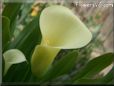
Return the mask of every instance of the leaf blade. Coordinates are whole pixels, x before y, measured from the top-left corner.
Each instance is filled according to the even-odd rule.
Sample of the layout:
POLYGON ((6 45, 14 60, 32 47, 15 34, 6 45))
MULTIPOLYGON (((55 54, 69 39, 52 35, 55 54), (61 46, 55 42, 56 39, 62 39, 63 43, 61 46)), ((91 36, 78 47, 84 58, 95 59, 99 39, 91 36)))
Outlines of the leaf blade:
POLYGON ((110 63, 111 65, 114 60, 113 55, 114 57, 114 53, 108 53, 103 55, 102 55, 88 62, 85 66, 85 67, 80 70, 74 75, 73 80, 75 83, 78 79, 83 78, 88 78, 92 77, 98 73, 106 67, 110 65, 110 63))
MULTIPOLYGON (((76 61, 78 54, 76 51, 74 51, 67 54, 67 55, 64 56, 64 57, 62 57, 62 59, 59 60, 57 63, 54 64, 51 69, 48 71, 48 73, 46 74, 46 76, 43 77, 46 78, 46 80, 50 80, 53 79, 59 76, 63 75, 69 72, 75 66, 76 61), (58 71, 58 70, 60 70, 58 71)), ((45 81, 45 80, 44 80, 45 81)))
POLYGON ((6 44, 7 44, 10 39, 10 32, 9 28, 10 24, 10 19, 9 21, 8 17, 2 16, 2 32, 3 36, 2 40, 3 50, 6 44))

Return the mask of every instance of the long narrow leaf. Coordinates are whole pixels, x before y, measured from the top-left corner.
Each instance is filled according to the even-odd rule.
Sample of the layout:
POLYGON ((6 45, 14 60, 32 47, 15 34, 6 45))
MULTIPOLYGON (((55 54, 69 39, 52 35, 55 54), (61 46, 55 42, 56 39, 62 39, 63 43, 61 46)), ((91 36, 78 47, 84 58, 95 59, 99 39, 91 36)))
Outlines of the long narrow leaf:
MULTIPOLYGON (((103 77, 101 81, 103 83, 107 83, 105 84, 109 83, 114 80, 114 66, 109 72, 108 74, 103 77)), ((113 83, 114 83, 114 82, 113 81, 113 83)))
POLYGON ((85 67, 80 70, 74 75, 73 80, 75 81, 81 78, 88 78, 92 77, 97 74, 102 70, 111 64, 112 64, 112 63, 114 60, 114 53, 109 53, 102 55, 88 62, 86 66, 85 64, 85 67))
POLYGON ((69 72, 70 70, 71 72, 71 70, 75 65, 78 54, 76 51, 75 51, 68 53, 68 54, 61 58, 58 62, 54 64, 50 70, 49 70, 47 74, 44 78, 47 80, 50 80, 62 75, 63 75, 69 72))
MULTIPOLYGON (((25 26, 24 30, 17 36, 15 40, 10 43, 8 48, 6 49, 13 49, 15 48, 20 50, 24 53, 27 58, 28 62, 29 62, 32 52, 32 51, 37 44, 40 43, 41 35, 39 28, 39 20, 40 12, 37 17, 36 17, 28 24, 26 25, 28 26, 25 26)), ((29 80, 29 79, 31 76, 30 65, 27 65, 30 63, 26 64, 22 63, 21 64, 13 65, 8 72, 4 78, 3 82, 5 80, 6 82, 10 82, 12 81, 17 82, 24 81, 29 80), (21 73, 20 71, 21 69, 21 73), (23 76, 23 80, 22 79, 23 76), (12 75, 14 76, 11 76, 12 75)))
POLYGON ((2 38, 3 36, 2 41, 3 48, 4 48, 6 44, 7 44, 10 39, 10 32, 9 28, 10 24, 10 21, 7 17, 3 16, 2 19, 2 38))
POLYGON ((109 72, 108 74, 103 77, 96 79, 87 78, 83 79, 85 78, 80 79, 75 82, 77 84, 114 84, 114 75, 113 77, 114 73, 114 66, 109 72))
POLYGON ((23 3, 7 3, 5 7, 2 15, 8 17, 11 23, 10 24, 10 30, 13 35, 14 27, 15 23, 14 25, 15 22, 13 21, 15 21, 18 14, 20 10, 21 4, 23 3))
POLYGON ((17 48, 23 51, 23 53, 27 55, 28 56, 29 55, 30 57, 30 52, 34 49, 35 45, 38 45, 36 44, 40 43, 41 37, 41 35, 39 27, 39 16, 40 14, 32 20, 28 25, 27 23, 27 27, 26 25, 24 29, 18 36, 19 37, 15 37, 17 38, 12 42, 11 43, 9 48, 17 48))

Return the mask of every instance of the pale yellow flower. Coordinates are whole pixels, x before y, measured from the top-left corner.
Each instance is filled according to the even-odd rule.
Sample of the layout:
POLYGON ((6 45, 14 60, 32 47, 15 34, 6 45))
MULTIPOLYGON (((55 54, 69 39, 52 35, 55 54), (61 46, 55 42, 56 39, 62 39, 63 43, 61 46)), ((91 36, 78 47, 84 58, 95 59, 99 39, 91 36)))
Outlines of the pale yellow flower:
POLYGON ((32 56, 31 63, 32 71, 35 75, 39 77, 45 74, 49 67, 52 63, 54 59, 58 53, 61 49, 73 49, 80 48, 85 46, 89 43, 92 38, 92 34, 91 33, 81 20, 69 9, 63 6, 56 5, 45 8, 42 12, 40 18, 40 27, 42 35, 42 41, 40 45, 37 45, 32 56))

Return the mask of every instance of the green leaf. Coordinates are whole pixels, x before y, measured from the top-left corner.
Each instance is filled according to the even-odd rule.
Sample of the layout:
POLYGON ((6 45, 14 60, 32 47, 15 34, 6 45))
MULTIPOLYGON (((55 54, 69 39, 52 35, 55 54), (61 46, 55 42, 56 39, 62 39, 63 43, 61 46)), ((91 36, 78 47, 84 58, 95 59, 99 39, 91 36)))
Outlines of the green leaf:
POLYGON ((83 78, 78 80, 74 83, 79 84, 99 84, 101 79, 91 79, 87 78, 83 78))
POLYGON ((46 80, 50 80, 62 75, 63 75, 71 71, 71 69, 75 66, 78 54, 76 51, 72 51, 74 52, 71 52, 64 56, 57 62, 53 65, 51 69, 47 72, 46 76, 44 76, 44 82, 46 80))
MULTIPOLYGON (((29 61, 31 57, 31 55, 35 46, 40 43, 41 37, 41 35, 39 27, 39 21, 40 11, 38 15, 38 16, 34 18, 31 22, 26 25, 25 26, 23 30, 15 39, 15 40, 10 43, 8 49, 7 47, 8 51, 10 49, 14 49, 14 48, 18 49, 22 51, 26 57, 27 61, 29 62, 29 61)), ((23 63, 21 63, 19 64, 13 65, 9 70, 5 77, 3 77, 3 81, 6 82, 20 82, 30 80, 28 79, 32 76, 31 74, 31 70, 29 70, 27 69, 31 66, 29 64, 29 66, 23 63), (25 79, 22 80, 22 77, 25 76, 25 79), (28 72, 27 74, 25 73, 28 72), (14 76, 11 75, 13 74, 14 76), (27 76, 24 75, 26 74, 27 76), (21 69, 21 73, 20 71, 21 69)), ((45 6, 43 5, 41 10, 42 12, 42 10, 45 6)))
MULTIPOLYGON (((35 45, 36 45, 40 42, 41 36, 38 23, 39 20, 38 19, 39 16, 32 21, 26 26, 25 27, 24 29, 14 41, 10 43, 9 47, 7 48, 9 49, 16 48, 22 51, 25 55, 27 60, 29 61, 30 59, 31 53, 32 55, 32 50, 34 49, 35 45)), ((14 81, 18 82, 21 81, 22 77, 25 75, 26 71, 26 70, 28 66, 24 65, 26 64, 17 64, 17 65, 13 67, 14 68, 9 70, 7 75, 5 76, 7 77, 4 77, 6 82, 14 81), (9 75, 12 75, 13 74, 17 77, 15 77, 11 78, 13 77, 9 75), (19 71, 20 68, 21 70, 21 71, 20 73, 19 71), (17 71, 19 72, 18 74, 17 74, 16 70, 17 71), (23 65, 24 68, 22 68, 22 65, 23 65)), ((28 71, 30 72, 30 70, 28 71)), ((32 73, 28 73, 30 74, 32 73)), ((26 80, 26 77, 25 78, 26 80)), ((29 80, 29 77, 28 78, 29 80)))
POLYGON ((6 3, 6 5, 3 11, 3 14, 1 15, 8 17, 10 21, 10 28, 11 26, 10 30, 12 34, 14 30, 14 23, 20 10, 19 10, 21 6, 22 3, 6 3))
POLYGON ((111 64, 112 64, 112 63, 114 60, 114 53, 109 53, 102 55, 90 61, 81 69, 74 75, 73 80, 73 81, 77 82, 75 81, 81 78, 88 78, 92 77, 97 74, 102 70, 111 64))
MULTIPOLYGON (((107 83, 105 84, 109 83, 114 80, 114 66, 108 73, 108 74, 103 77, 101 81, 103 83, 107 83)), ((113 83, 114 83, 114 82, 113 81, 113 83)))
MULTIPOLYGON (((11 83, 15 82, 19 83, 25 80, 24 77, 25 77, 27 72, 30 67, 31 66, 26 63, 28 62, 24 62, 17 64, 13 64, 9 69, 5 76, 3 76, 3 81, 4 83, 11 82, 11 83), (23 80, 22 81, 22 79, 23 79, 23 80)), ((28 76, 29 78, 30 74, 30 72, 28 76)), ((27 79, 29 79, 28 77, 27 79)))
POLYGON ((76 81, 75 83, 78 84, 114 84, 114 75, 113 77, 114 71, 114 66, 109 72, 108 74, 103 77, 95 79, 86 78, 82 78, 76 81))
POLYGON ((11 49, 7 51, 3 54, 3 55, 5 63, 4 75, 5 75, 10 67, 14 64, 16 64, 26 61, 26 59, 24 55, 20 50, 15 49, 11 49))
POLYGON ((2 17, 2 34, 3 38, 2 38, 3 50, 5 46, 8 42, 9 40, 10 42, 10 30, 9 32, 10 21, 7 17, 3 16, 2 17))
POLYGON ((107 84, 110 85, 114 85, 114 79, 112 80, 107 84))
POLYGON ((41 37, 40 28, 39 30, 39 25, 38 20, 39 22, 39 16, 37 17, 26 26, 25 27, 24 29, 15 40, 11 43, 9 48, 17 48, 21 50, 24 54, 28 56, 29 55, 30 57, 30 51, 31 53, 32 49, 34 49, 35 45, 37 45, 39 42, 40 44, 41 37))
POLYGON ((39 24, 39 20, 40 14, 42 10, 45 6, 45 4, 43 8, 42 6, 42 8, 38 15, 29 23, 25 26, 22 32, 18 35, 14 41, 10 43, 9 49, 13 48, 17 48, 21 50, 27 57, 28 60, 30 60, 30 57, 32 53, 29 52, 32 52, 35 46, 40 43, 42 37, 41 34, 39 24))

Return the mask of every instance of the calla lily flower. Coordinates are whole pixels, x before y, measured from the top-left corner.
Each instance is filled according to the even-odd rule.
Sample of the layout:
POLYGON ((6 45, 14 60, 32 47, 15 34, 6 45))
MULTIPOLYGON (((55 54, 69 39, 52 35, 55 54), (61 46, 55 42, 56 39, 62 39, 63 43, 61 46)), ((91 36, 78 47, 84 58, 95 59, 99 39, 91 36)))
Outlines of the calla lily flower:
POLYGON ((42 12, 40 18, 40 27, 42 35, 42 41, 40 45, 37 45, 32 56, 31 63, 32 71, 35 75, 39 77, 44 75, 51 65, 54 59, 58 53, 61 49, 73 49, 80 48, 85 46, 89 43, 92 38, 92 34, 91 33, 81 20, 69 9, 63 6, 55 5, 45 8, 42 12))
POLYGON ((16 64, 21 63, 26 61, 26 57, 24 55, 20 50, 16 49, 9 49, 11 50, 7 50, 6 53, 5 51, 3 55, 5 63, 4 74, 5 75, 9 69, 13 64, 16 64))

